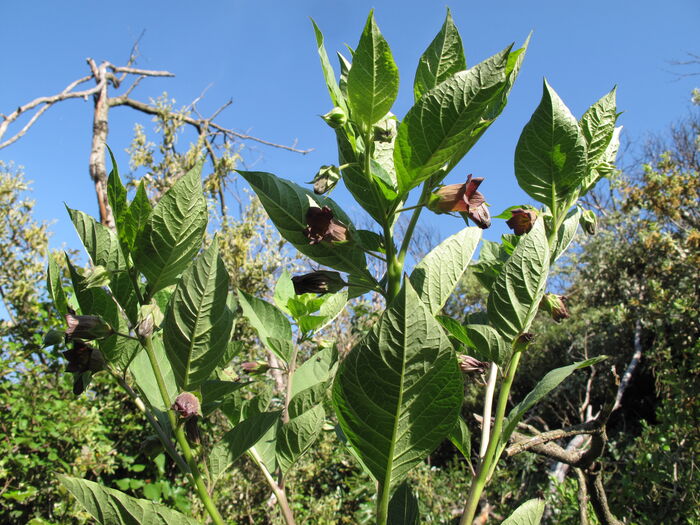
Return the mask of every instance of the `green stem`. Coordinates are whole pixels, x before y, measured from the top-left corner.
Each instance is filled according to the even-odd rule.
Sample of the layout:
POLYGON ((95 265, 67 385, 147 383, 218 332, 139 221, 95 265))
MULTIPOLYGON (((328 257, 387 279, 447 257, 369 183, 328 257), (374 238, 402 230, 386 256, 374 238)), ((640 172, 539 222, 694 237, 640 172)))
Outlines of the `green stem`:
POLYGON ((377 525, 386 525, 388 520, 388 508, 390 500, 390 486, 388 485, 378 484, 377 518, 377 525))
POLYGON ((182 451, 185 460, 190 470, 190 475, 199 497, 212 520, 217 525, 224 525, 224 521, 215 506, 208 492, 200 471, 181 425, 178 425, 174 412, 170 408, 171 401, 155 353, 150 336, 143 338, 142 343, 147 353, 162 398, 167 412, 170 423, 177 441, 182 451))
POLYGON ((420 197, 411 218, 405 233, 399 253, 398 259, 403 269, 404 261, 409 248, 411 239, 421 213, 427 196, 430 192, 430 185, 427 180, 423 185, 420 197))
POLYGON ((263 474, 268 484, 275 495, 281 512, 286 525, 295 525, 295 521, 285 491, 281 489, 263 463, 254 446, 247 451, 249 455, 257 465, 263 474))
POLYGON ((471 525, 473 521, 483 489, 488 477, 492 462, 497 461, 496 452, 500 439, 502 431, 505 412, 511 388, 522 352, 522 349, 516 349, 513 356, 505 378, 500 391, 493 428, 489 445, 483 458, 478 468, 477 476, 473 479, 466 505, 462 517, 460 521, 460 525, 471 525))

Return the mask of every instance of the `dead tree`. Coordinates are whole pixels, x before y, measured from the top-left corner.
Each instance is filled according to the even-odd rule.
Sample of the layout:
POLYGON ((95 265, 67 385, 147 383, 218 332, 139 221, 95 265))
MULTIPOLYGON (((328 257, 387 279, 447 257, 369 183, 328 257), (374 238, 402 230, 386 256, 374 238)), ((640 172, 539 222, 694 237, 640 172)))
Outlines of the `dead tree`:
MULTIPOLYGON (((169 71, 148 70, 132 67, 138 54, 136 45, 126 66, 117 66, 105 60, 98 65, 92 58, 86 59, 90 74, 71 82, 60 92, 50 96, 39 97, 18 107, 10 114, 0 114, 0 150, 22 138, 44 112, 57 103, 72 99, 93 99, 94 104, 91 151, 89 157, 89 174, 94 184, 98 203, 101 223, 109 227, 114 227, 114 218, 107 199, 107 172, 105 154, 109 128, 109 112, 112 107, 124 106, 149 115, 159 115, 162 110, 154 105, 131 98, 132 93, 142 80, 148 77, 174 77, 169 71), (8 130, 19 118, 30 115, 29 120, 9 138, 4 138, 8 130), (90 88, 78 89, 88 83, 95 83, 90 88)), ((246 140, 303 154, 311 151, 274 143, 224 127, 214 120, 231 104, 230 99, 207 118, 197 113, 197 117, 185 116, 182 122, 195 130, 206 156, 216 168, 219 158, 215 144, 246 140)), ((219 189, 219 197, 223 212, 224 205, 223 185, 219 189)), ((191 106, 196 111, 195 102, 191 106)))

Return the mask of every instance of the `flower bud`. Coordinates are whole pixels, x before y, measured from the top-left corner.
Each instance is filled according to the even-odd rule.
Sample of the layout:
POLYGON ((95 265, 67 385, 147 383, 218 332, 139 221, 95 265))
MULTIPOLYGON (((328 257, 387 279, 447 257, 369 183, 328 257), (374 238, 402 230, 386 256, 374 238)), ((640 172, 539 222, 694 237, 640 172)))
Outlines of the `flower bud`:
POLYGON ((327 124, 332 128, 335 129, 339 128, 343 126, 347 123, 347 116, 343 109, 339 107, 335 107, 324 115, 321 116, 327 124))
POLYGON ((266 372, 269 368, 268 363, 260 361, 256 361, 254 362, 246 362, 242 363, 241 368, 247 373, 253 375, 262 374, 266 372))
POLYGON ((338 272, 321 270, 306 274, 292 277, 295 292, 298 296, 307 293, 314 293, 321 294, 337 292, 347 285, 338 272))
POLYGON ((373 129, 373 141, 378 142, 387 143, 391 142, 395 135, 395 128, 389 127, 388 125, 384 127, 380 125, 375 125, 373 129))
POLYGON ((314 186, 314 193, 318 195, 324 194, 333 189, 340 179, 341 175, 338 167, 333 165, 324 165, 318 171, 311 182, 314 186))
POLYGON ((108 273, 105 267, 99 265, 92 268, 84 277, 82 285, 85 289, 101 287, 105 286, 109 286, 110 282, 110 278, 108 273))
POLYGON ((480 361, 473 357, 466 355, 459 355, 458 358, 459 366, 462 372, 467 373, 476 372, 480 374, 485 373, 488 368, 488 363, 480 361))
POLYGON ((187 419, 196 416, 201 415, 199 399, 193 394, 189 392, 182 392, 177 397, 171 408, 177 412, 182 418, 187 419))
POLYGON ((511 210, 511 218, 505 222, 509 228, 513 229, 514 233, 519 236, 530 232, 537 218, 537 211, 530 209, 518 208, 511 210))
POLYGON ((67 340, 77 339, 90 340, 105 338, 113 333, 112 327, 98 316, 90 315, 75 315, 68 313, 65 317, 67 327, 65 334, 67 340))
POLYGON ((584 231, 589 235, 595 235, 597 227, 597 218, 592 210, 584 210, 579 220, 579 223, 584 231))
POLYGON ((554 321, 559 322, 570 317, 570 315, 565 303, 566 297, 555 294, 549 293, 542 298, 541 307, 548 311, 554 321))

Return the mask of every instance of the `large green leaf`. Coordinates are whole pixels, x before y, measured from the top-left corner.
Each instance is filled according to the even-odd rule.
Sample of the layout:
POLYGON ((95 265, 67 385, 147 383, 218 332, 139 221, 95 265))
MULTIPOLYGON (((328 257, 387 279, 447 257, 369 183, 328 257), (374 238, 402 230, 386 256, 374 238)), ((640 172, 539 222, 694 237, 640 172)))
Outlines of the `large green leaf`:
POLYGON ((421 57, 416 71, 414 83, 414 96, 416 101, 420 99, 422 95, 453 75, 467 68, 462 41, 458 31, 455 26, 449 8, 445 20, 441 29, 421 57))
POLYGON ((351 115, 354 121, 363 123, 365 127, 369 127, 384 117, 391 108, 398 93, 399 81, 398 69, 394 61, 388 44, 381 34, 375 22, 373 12, 371 11, 353 57, 352 66, 348 74, 347 89, 351 115))
POLYGON ((119 234, 120 240, 128 246, 129 252, 133 251, 135 242, 139 234, 143 231, 152 212, 152 207, 145 189, 145 185, 142 180, 138 187, 134 198, 130 204, 127 211, 123 222, 119 227, 119 234))
POLYGON ((578 227, 581 214, 581 209, 575 208, 569 212, 559 228, 557 234, 556 243, 551 254, 551 261, 552 263, 563 255, 575 237, 578 227))
POLYGON ((257 332, 261 342, 279 358, 286 363, 289 359, 292 348, 292 332, 290 322, 279 309, 270 303, 255 297, 239 289, 238 293, 239 301, 243 314, 257 332))
POLYGON ((413 287, 421 299, 433 315, 437 315, 441 310, 457 284, 466 270, 481 237, 481 229, 474 227, 468 227, 443 241, 423 258, 411 273, 410 280, 413 287))
POLYGON ((339 422, 344 433, 371 473, 385 487, 392 487, 402 480, 412 468, 423 460, 451 431, 459 415, 463 394, 462 378, 452 347, 432 314, 420 299, 407 279, 401 291, 365 338, 353 348, 339 367, 333 387, 333 399, 339 422))
POLYGON ((539 218, 530 232, 522 237, 510 258, 506 261, 489 294, 487 307, 490 323, 509 341, 528 329, 544 293, 550 258, 548 242, 543 218, 539 218))
POLYGON ((531 392, 527 394, 525 398, 512 409, 505 420, 503 426, 503 431, 501 435, 501 444, 507 443, 518 422, 520 422, 529 409, 541 400, 575 371, 582 368, 594 365, 606 359, 608 356, 599 356, 594 358, 555 369, 550 371, 542 378, 531 392))
POLYGON ((312 356, 306 361, 294 372, 292 381, 291 394, 292 398, 301 392, 318 384, 328 382, 333 376, 338 358, 338 352, 334 344, 325 348, 312 356))
POLYGON ((586 173, 587 152, 585 139, 575 118, 556 93, 545 80, 541 102, 522 131, 515 152, 515 174, 521 188, 534 199, 546 205, 552 210, 556 210, 574 194, 586 173))
POLYGON ((214 480, 222 474, 244 453, 266 434, 279 420, 281 412, 277 411, 254 413, 236 425, 232 430, 228 431, 212 449, 209 459, 210 473, 214 480))
POLYGON ((163 324, 163 335, 165 347, 174 372, 177 383, 181 390, 189 391, 194 390, 207 379, 219 362, 227 348, 233 325, 233 315, 227 305, 229 281, 228 273, 218 251, 218 243, 215 238, 210 247, 203 253, 185 270, 170 300, 163 324))
POLYGON ((334 106, 341 107, 347 114, 347 105, 344 97, 338 85, 333 68, 329 60, 324 44, 324 38, 321 31, 313 19, 311 19, 313 26, 319 56, 326 85, 332 102, 334 106))
POLYGON ((457 73, 423 95, 409 111, 399 126, 394 155, 400 192, 404 194, 434 174, 446 164, 453 166, 464 156, 491 122, 485 120, 488 113, 493 111, 494 102, 499 101, 506 83, 510 47, 468 70, 457 73))
POLYGON ((481 360, 494 362, 500 366, 507 362, 510 355, 510 346, 500 335, 496 329, 489 325, 479 324, 467 324, 465 328, 466 333, 473 347, 476 351, 474 357, 481 360))
POLYGON ((200 177, 202 168, 202 161, 178 180, 162 197, 148 218, 142 230, 138 235, 135 243, 133 257, 135 266, 148 280, 150 295, 176 282, 179 276, 190 263, 201 247, 208 218, 208 214, 200 177))
POLYGON ((310 409, 293 417, 286 423, 280 427, 277 435, 276 450, 277 461, 282 471, 285 472, 315 443, 322 430, 325 417, 325 412, 321 404, 317 404, 310 409))
POLYGON ((199 522, 164 505, 158 504, 146 499, 137 499, 117 490, 108 488, 88 480, 65 476, 59 476, 60 481, 86 509, 99 524, 106 525, 138 525, 142 524, 181 525, 199 525, 199 522))
POLYGON ((250 384, 246 382, 240 382, 217 380, 208 380, 203 382, 201 386, 202 402, 202 413, 205 418, 212 412, 221 406, 226 397, 235 392, 250 384))
POLYGON ((539 525, 545 509, 545 504, 544 500, 538 499, 531 499, 518 507, 508 518, 502 522, 502 525, 539 525))
POLYGON ((420 522, 420 517, 418 499, 407 481, 403 481, 393 494, 389 503, 387 525, 418 525, 420 522))
POLYGON ((306 213, 311 204, 320 207, 327 206, 332 209, 335 217, 352 230, 354 229, 349 220, 340 207, 332 199, 315 196, 310 192, 287 180, 279 178, 271 173, 238 171, 247 180, 260 199, 270 218, 284 238, 303 254, 323 265, 373 280, 368 270, 364 253, 351 243, 343 244, 323 242, 311 245, 303 232, 306 227, 306 213))

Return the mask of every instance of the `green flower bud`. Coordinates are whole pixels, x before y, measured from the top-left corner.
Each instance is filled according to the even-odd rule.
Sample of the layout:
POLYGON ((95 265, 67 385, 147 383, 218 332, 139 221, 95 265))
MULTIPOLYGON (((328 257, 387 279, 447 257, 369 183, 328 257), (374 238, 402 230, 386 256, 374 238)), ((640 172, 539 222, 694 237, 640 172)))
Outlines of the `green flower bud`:
POLYGON ((597 218, 592 210, 584 210, 579 220, 579 223, 584 231, 589 235, 593 236, 596 232, 597 226, 597 218))
POLYGON ((44 336, 43 340, 43 344, 44 348, 55 345, 60 344, 64 341, 65 332, 63 330, 51 329, 44 336))
POLYGON ((314 194, 321 195, 326 193, 333 189, 340 179, 341 175, 338 167, 333 165, 324 165, 318 171, 311 182, 314 186, 314 194))
POLYGON ((373 140, 377 142, 387 143, 391 142, 395 135, 395 129, 388 126, 384 127, 380 125, 375 125, 373 129, 373 140))
POLYGON ((260 361, 253 362, 244 362, 241 366, 243 370, 247 373, 252 375, 265 373, 269 368, 268 363, 260 361))
POLYGON ((548 292, 543 298, 540 305, 547 311, 548 311, 555 322, 559 322, 570 317, 570 314, 565 303, 566 297, 548 292))
POLYGON ((338 107, 334 107, 333 109, 324 115, 321 116, 329 126, 334 129, 340 128, 346 124, 348 119, 346 114, 342 108, 338 107))

